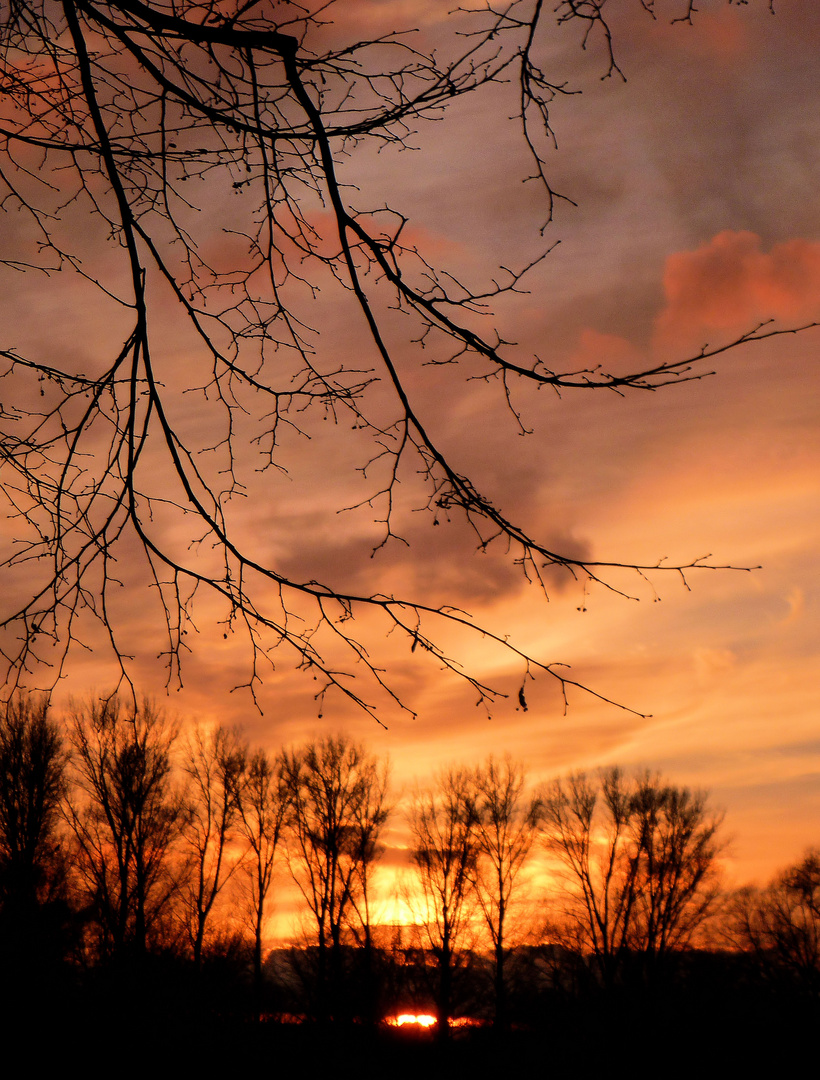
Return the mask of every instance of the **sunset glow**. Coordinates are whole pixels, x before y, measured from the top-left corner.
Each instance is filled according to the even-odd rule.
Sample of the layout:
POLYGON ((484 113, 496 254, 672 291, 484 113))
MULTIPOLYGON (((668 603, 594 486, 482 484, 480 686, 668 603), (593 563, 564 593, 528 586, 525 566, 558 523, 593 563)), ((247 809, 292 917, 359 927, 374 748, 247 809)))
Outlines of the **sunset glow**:
MULTIPOLYGON (((556 93, 548 115, 556 136, 543 165, 558 199, 544 237, 545 206, 511 115, 510 85, 498 84, 487 106, 465 95, 440 122, 419 121, 407 137, 409 149, 365 144, 339 156, 339 180, 361 220, 389 229, 385 203, 404 214, 409 273, 425 281, 425 258, 487 300, 454 309, 472 327, 554 372, 651 370, 672 360, 717 351, 686 379, 654 391, 535 388, 419 338, 398 304, 387 305, 383 332, 418 406, 419 422, 491 503, 550 549, 591 565, 612 564, 597 583, 568 568, 533 564, 545 587, 503 541, 484 543, 426 482, 421 458, 403 467, 388 494, 383 446, 399 432, 387 383, 367 387, 367 412, 378 439, 343 408, 293 405, 271 461, 250 418, 258 403, 250 391, 230 408, 247 453, 241 481, 218 509, 253 558, 298 584, 381 598, 408 598, 460 621, 427 614, 415 639, 375 607, 351 613, 341 604, 318 630, 315 608, 300 594, 284 620, 324 656, 339 685, 326 691, 309 658, 250 631, 226 597, 186 583, 196 602, 171 660, 159 581, 134 537, 127 537, 106 568, 119 662, 106 629, 85 611, 71 626, 79 641, 60 670, 60 648, 34 627, 45 664, 22 674, 31 689, 53 684, 57 714, 75 697, 103 696, 116 686, 152 697, 183 727, 239 724, 250 744, 272 752, 342 730, 391 763, 392 807, 372 888, 375 924, 422 928, 412 886, 406 807, 412 792, 449 764, 473 765, 506 752, 526 765, 533 786, 574 770, 613 765, 660 771, 678 785, 708 789, 734 840, 723 859, 730 882, 762 881, 820 839, 820 435, 818 401, 820 329, 766 338, 767 329, 797 328, 820 320, 820 6, 813 0, 731 5, 704 2, 691 25, 675 25, 661 0, 652 19, 639 3, 612 6, 614 49, 626 81, 608 77, 604 39, 592 35, 584 51, 578 26, 553 26, 538 47, 552 83, 581 93, 556 93), (517 289, 496 298, 493 284, 533 261, 517 289), (756 330, 760 339, 724 353, 718 349, 756 330), (340 635, 355 624, 361 648, 352 651, 340 635), (426 648, 424 634, 441 646, 441 658, 426 648), (564 698, 557 674, 575 681, 564 698)), ((35 225, 17 222, 5 237, 0 285, 12 315, 3 347, 93 368, 122 346, 126 304, 102 301, 88 280, 99 273, 115 293, 130 279, 107 221, 92 232, 67 215, 64 233, 81 254, 82 273, 21 274, 23 242, 40 243, 35 225)), ((214 422, 210 358, 160 282, 153 317, 158 375, 205 476, 224 477, 224 433, 214 422)), ((317 330, 304 351, 366 383, 379 362, 364 319, 326 266, 310 277, 286 219, 281 250, 309 280, 299 295, 317 330)), ((244 231, 256 210, 239 179, 223 191, 220 176, 207 170, 189 185, 203 233, 201 257, 219 272, 251 273, 244 231)), ((317 40, 340 41, 412 27, 408 41, 433 50, 454 39, 450 4, 331 3, 317 40)), ((174 517, 163 494, 145 515, 174 552, 209 578, 221 572, 220 551, 202 540, 187 511, 174 517)), ((302 898, 282 864, 269 940, 298 939, 302 898)), ((340 244, 325 194, 305 191, 304 224, 324 254, 340 244)), ((10 609, 19 606, 48 560, 23 563, 4 583, 10 609)), ((537 906, 552 872, 539 849, 527 901, 537 906)), ((152 434, 143 455, 162 490, 164 440, 152 434)), ((276 609, 280 585, 270 579, 259 585, 259 608, 276 609)), ((19 520, 0 520, 4 548, 20 549, 19 520)), ((434 1017, 403 1012, 389 1023, 430 1027, 434 1017)), ((288 344, 270 362, 288 373, 294 349, 288 344)), ((40 386, 19 377, 36 414, 40 386)), ((9 630, 2 647, 18 648, 17 630, 9 630)))
POLYGON ((11 1069, 65 1074, 70 1061, 163 1063, 163 1072, 255 1076, 281 1062, 320 1078, 340 1070, 454 1077, 596 1074, 667 1061, 694 1077, 710 1062, 738 1074, 815 1059, 820 995, 820 1, 808 0, 285 0, 7 0, 0 16, 0 987, 11 1069))

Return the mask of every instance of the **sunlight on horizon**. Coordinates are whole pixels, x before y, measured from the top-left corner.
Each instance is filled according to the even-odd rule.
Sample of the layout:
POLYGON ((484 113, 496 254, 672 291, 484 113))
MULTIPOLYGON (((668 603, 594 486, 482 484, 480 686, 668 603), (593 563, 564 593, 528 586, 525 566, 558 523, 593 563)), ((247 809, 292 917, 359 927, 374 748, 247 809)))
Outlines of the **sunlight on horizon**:
POLYGON ((400 1027, 411 1025, 426 1029, 436 1025, 437 1023, 437 1018, 430 1014, 417 1014, 403 1013, 393 1017, 387 1017, 386 1022, 389 1026, 400 1027))

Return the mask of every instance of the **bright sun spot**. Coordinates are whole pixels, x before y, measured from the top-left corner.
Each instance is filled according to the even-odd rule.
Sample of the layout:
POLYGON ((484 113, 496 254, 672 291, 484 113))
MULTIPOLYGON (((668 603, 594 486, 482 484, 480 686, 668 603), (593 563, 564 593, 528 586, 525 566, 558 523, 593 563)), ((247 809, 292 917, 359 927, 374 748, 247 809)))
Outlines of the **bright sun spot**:
POLYGON ((402 1014, 388 1019, 388 1025, 400 1027, 411 1024, 424 1028, 428 1028, 436 1024, 436 1018, 428 1014, 402 1014))

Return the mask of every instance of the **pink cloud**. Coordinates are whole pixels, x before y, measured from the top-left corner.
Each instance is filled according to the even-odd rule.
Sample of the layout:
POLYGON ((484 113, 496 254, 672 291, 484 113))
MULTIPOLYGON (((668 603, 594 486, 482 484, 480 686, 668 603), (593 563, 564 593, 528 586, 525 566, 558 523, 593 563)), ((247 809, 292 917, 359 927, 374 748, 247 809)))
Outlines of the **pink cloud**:
POLYGON ((725 230, 694 251, 677 252, 667 258, 663 282, 667 305, 656 321, 656 341, 663 346, 712 330, 729 331, 750 329, 756 323, 767 319, 804 320, 820 317, 820 243, 798 238, 774 245, 768 253, 761 251, 761 239, 754 233, 725 230))

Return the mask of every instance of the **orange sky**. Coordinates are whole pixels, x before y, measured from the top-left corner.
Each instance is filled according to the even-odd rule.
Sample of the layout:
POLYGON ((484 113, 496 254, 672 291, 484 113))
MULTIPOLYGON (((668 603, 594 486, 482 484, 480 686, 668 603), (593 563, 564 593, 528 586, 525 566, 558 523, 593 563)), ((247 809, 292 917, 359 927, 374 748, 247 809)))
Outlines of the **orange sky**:
MULTIPOLYGON (((710 378, 648 394, 555 394, 513 387, 514 401, 533 435, 520 436, 494 385, 465 381, 465 371, 428 367, 395 318, 389 325, 400 360, 436 438, 506 514, 552 544, 597 560, 685 563, 711 552, 713 563, 756 570, 698 570, 687 574, 611 575, 631 599, 553 573, 548 604, 498 550, 476 555, 465 528, 424 520, 409 475, 397 509, 397 530, 409 540, 368 556, 380 534, 371 509, 337 514, 371 490, 357 469, 368 459, 364 439, 347 424, 314 423, 308 439, 286 434, 283 451, 289 475, 264 474, 234 513, 233 525, 262 556, 293 576, 457 606, 540 661, 570 663, 573 678, 649 717, 641 718, 574 690, 565 716, 557 686, 546 677, 527 685, 528 712, 515 708, 522 669, 501 648, 443 625, 439 638, 469 671, 511 694, 488 710, 475 705, 475 692, 373 623, 363 630, 416 716, 385 707, 386 732, 337 697, 328 697, 319 720, 313 685, 283 654, 258 691, 263 716, 240 686, 249 678, 247 646, 212 626, 219 609, 203 596, 182 677, 166 704, 178 715, 243 723, 251 740, 272 748, 343 727, 392 759, 397 789, 425 779, 438 766, 507 751, 526 762, 534 782, 572 769, 611 764, 657 767, 677 783, 706 787, 727 814, 731 874, 738 882, 766 876, 820 838, 819 616, 820 460, 817 360, 820 330, 755 344, 712 361, 710 378)), ((547 159, 553 185, 579 205, 559 203, 546 240, 561 243, 529 279, 529 291, 497 305, 501 333, 554 367, 651 365, 730 340, 769 318, 791 326, 820 318, 820 134, 816 98, 820 77, 820 8, 811 0, 779 0, 774 18, 763 1, 743 8, 705 1, 694 25, 668 25, 673 5, 657 3, 658 20, 626 4, 614 22, 616 49, 628 82, 599 79, 606 65, 596 44, 581 54, 577 29, 555 27, 542 45, 551 76, 584 92, 556 100, 552 117, 559 147, 547 159)), ((519 265, 538 252, 541 211, 502 89, 456 104, 452 116, 414 135, 415 151, 356 154, 344 165, 344 179, 359 185, 358 206, 392 204, 406 213, 418 251, 472 281, 487 281, 496 265, 519 265)), ((83 307, 71 279, 13 284, 21 348, 57 342, 63 360, 85 361, 111 337, 112 324, 83 307)), ((158 618, 138 562, 126 551, 117 567, 126 585, 115 611, 138 684, 148 693, 164 695, 165 673, 157 662, 158 618)), ((364 11, 368 26, 423 25, 426 41, 448 39, 447 4, 402 2, 340 4, 336 33, 356 35, 364 11)), ((321 345, 351 365, 370 347, 327 283, 327 300, 317 311, 321 345)), ((75 651, 56 697, 109 685, 115 674, 104 653, 75 651)), ((169 381, 187 384, 190 339, 170 324, 164 343, 169 381)), ((180 422, 195 433, 204 421, 193 403, 179 395, 180 422)))

